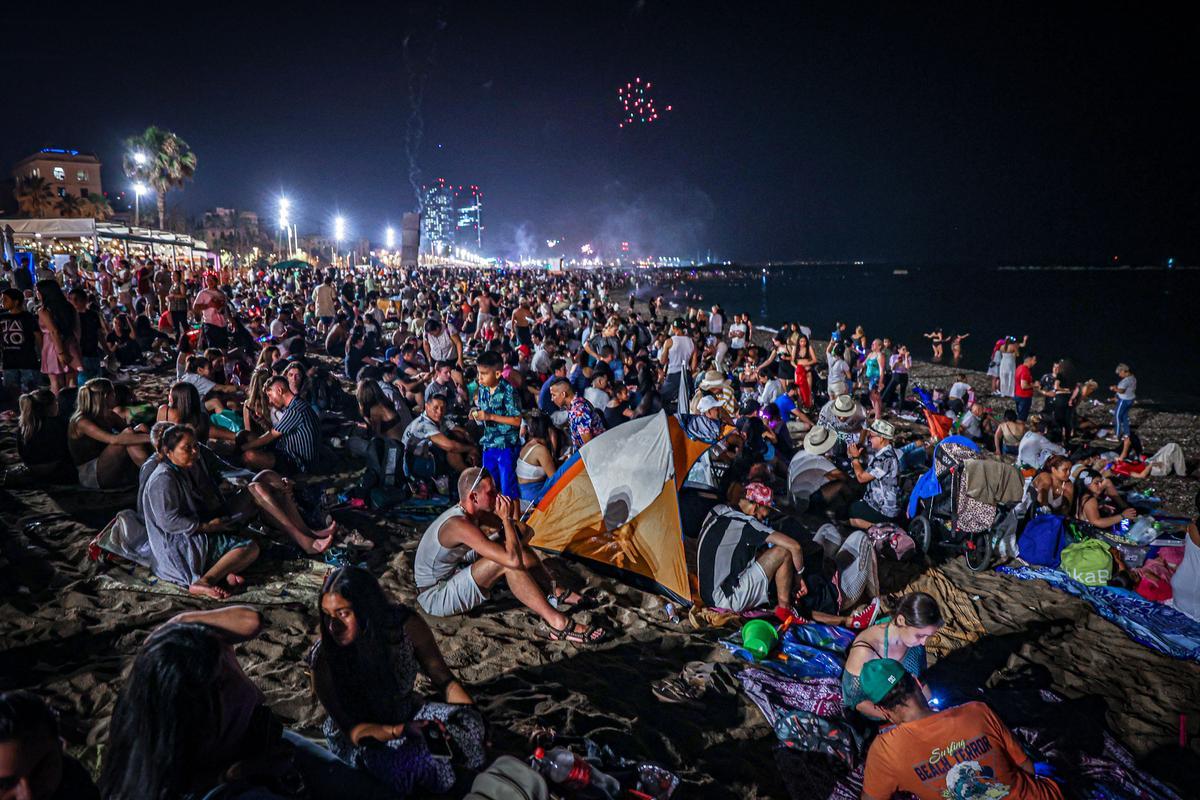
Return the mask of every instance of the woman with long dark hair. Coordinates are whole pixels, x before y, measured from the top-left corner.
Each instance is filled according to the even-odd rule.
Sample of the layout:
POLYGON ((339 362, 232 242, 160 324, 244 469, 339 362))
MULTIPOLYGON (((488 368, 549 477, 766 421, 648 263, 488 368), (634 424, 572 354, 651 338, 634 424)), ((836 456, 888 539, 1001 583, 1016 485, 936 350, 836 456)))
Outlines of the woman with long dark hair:
POLYGON ((166 403, 159 406, 157 414, 157 421, 164 421, 191 426, 195 431, 198 439, 202 442, 212 439, 219 439, 232 442, 237 438, 233 432, 219 426, 211 425, 209 413, 204 404, 195 385, 179 380, 170 387, 166 403))
POLYGON ((475 770, 484 764, 484 725, 470 695, 447 667, 428 624, 408 607, 390 601, 372 574, 362 567, 342 567, 326 578, 319 601, 320 638, 309 655, 316 695, 329 715, 323 726, 331 751, 345 762, 370 773, 403 797, 418 787, 438 793, 449 791, 456 779, 452 761, 475 770), (423 671, 445 702, 428 701, 413 690, 415 679, 423 671), (430 750, 429 741, 448 742, 453 760, 441 758, 430 750))
MULTIPOLYGON (((919 679, 927 668, 926 642, 936 634, 945 623, 936 599, 924 592, 912 592, 900 599, 889 621, 869 626, 858 635, 848 650, 842 678, 843 707, 848 710, 856 710, 872 720, 883 719, 876 705, 866 698, 860 680, 862 668, 867 662, 879 658, 889 658, 900 662, 908 674, 919 679)), ((931 695, 925 687, 926 698, 931 695)))
POLYGON ((318 747, 284 728, 266 705, 263 694, 242 671, 232 647, 257 637, 263 625, 260 613, 247 606, 230 606, 219 609, 181 613, 152 633, 138 653, 114 708, 99 784, 106 800, 177 800, 206 797, 306 797, 313 798, 352 797, 374 800, 383 794, 374 782, 366 781, 318 747))
POLYGON ((38 321, 42 334, 41 372, 49 377, 52 392, 56 395, 65 387, 73 384, 76 371, 82 367, 82 358, 80 346, 80 326, 78 313, 68 300, 55 280, 41 280, 36 285, 41 307, 38 313, 38 321))

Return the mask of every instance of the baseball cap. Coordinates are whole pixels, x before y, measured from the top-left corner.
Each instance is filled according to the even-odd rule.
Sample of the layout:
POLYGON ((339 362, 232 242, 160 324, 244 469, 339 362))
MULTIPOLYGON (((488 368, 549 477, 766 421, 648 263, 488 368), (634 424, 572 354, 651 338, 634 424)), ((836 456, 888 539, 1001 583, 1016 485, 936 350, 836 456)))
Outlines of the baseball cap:
POLYGON ((753 482, 746 485, 744 489, 744 497, 751 502, 761 505, 770 507, 773 506, 773 493, 770 487, 760 482, 753 482))
POLYGON ((388 347, 385 352, 385 359, 389 361, 393 359, 396 356, 401 355, 401 349, 394 347, 388 347))
POLYGON ((713 409, 722 407, 722 402, 717 398, 710 395, 701 398, 698 404, 699 413, 704 414, 713 409))
POLYGON ((860 682, 864 695, 873 703, 878 703, 899 683, 906 671, 900 662, 889 658, 879 658, 868 661, 862 668, 860 675, 860 682))

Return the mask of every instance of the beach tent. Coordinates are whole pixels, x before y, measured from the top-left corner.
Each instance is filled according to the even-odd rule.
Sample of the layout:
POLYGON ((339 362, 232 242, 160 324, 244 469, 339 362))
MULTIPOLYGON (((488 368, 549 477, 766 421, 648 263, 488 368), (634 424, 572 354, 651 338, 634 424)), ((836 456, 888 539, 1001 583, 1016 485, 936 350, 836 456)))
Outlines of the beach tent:
POLYGON ((711 445, 688 438, 676 419, 661 412, 653 416, 628 421, 588 441, 551 477, 527 520, 534 532, 530 543, 541 550, 565 555, 597 571, 643 589, 657 591, 681 603, 690 603, 691 591, 685 560, 677 494, 692 465, 711 445))

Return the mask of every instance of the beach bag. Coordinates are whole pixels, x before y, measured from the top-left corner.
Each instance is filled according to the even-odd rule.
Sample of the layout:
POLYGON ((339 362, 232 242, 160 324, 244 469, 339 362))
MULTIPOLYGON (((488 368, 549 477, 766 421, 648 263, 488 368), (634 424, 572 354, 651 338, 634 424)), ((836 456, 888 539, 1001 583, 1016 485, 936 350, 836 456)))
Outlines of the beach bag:
POLYGON ((1029 564, 1059 568, 1061 553, 1070 541, 1065 518, 1056 515, 1044 514, 1035 517, 1028 522, 1018 540, 1019 556, 1029 564))
POLYGON ((549 796, 546 782, 543 776, 528 764, 512 756, 505 755, 499 757, 483 772, 478 775, 472 783, 471 792, 465 796, 464 800, 547 800, 549 796))
POLYGON ((1107 544, 1097 539, 1089 539, 1066 546, 1061 553, 1061 570, 1074 580, 1088 586, 1103 586, 1107 584, 1113 573, 1113 560, 1107 544))
POLYGON ((840 759, 853 769, 858 749, 858 743, 846 720, 837 718, 829 719, 801 710, 786 710, 778 715, 774 728, 777 737, 784 746, 798 750, 817 753, 840 759))

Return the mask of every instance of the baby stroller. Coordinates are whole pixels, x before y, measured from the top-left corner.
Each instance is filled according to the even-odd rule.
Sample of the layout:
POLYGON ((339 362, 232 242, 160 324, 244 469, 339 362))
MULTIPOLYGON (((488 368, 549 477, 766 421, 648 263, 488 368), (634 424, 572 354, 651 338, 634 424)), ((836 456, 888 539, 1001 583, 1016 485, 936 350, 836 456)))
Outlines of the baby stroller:
POLYGON ((1015 543, 1020 516, 1016 509, 1022 497, 1022 481, 1020 473, 1014 466, 988 457, 970 440, 960 436, 950 436, 938 443, 934 451, 934 464, 917 484, 909 503, 910 524, 908 532, 918 546, 927 553, 936 545, 962 550, 970 570, 981 571, 990 567, 996 558, 1015 553, 1015 543))

